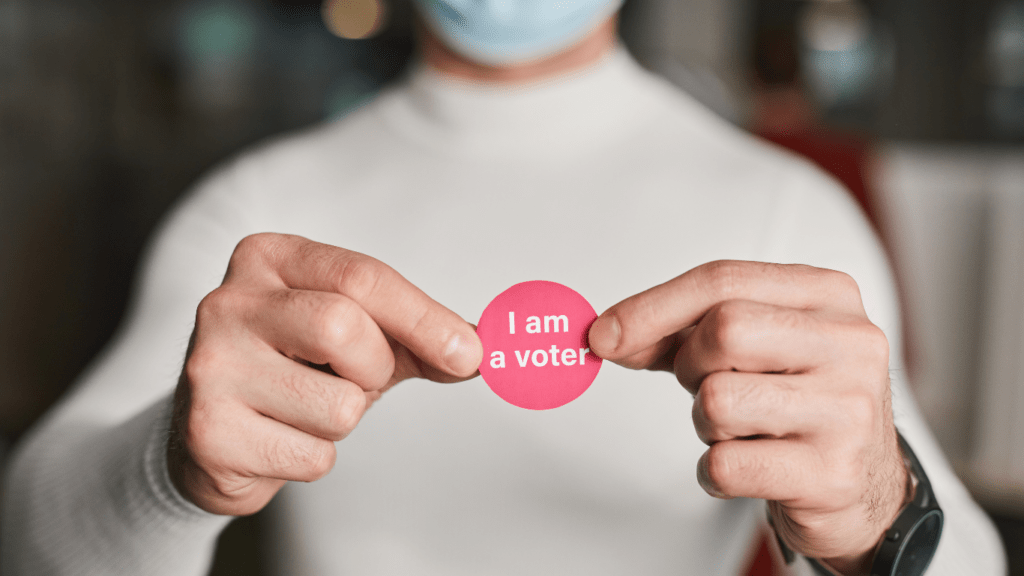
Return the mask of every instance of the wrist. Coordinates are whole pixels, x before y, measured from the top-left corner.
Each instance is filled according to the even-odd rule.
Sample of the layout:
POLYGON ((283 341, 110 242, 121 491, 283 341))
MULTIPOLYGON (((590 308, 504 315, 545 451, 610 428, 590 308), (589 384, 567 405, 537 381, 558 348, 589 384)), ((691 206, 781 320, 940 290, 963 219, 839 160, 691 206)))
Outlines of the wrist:
MULTIPOLYGON (((884 532, 873 552, 868 567, 854 566, 852 572, 840 573, 818 561, 808 559, 817 574, 827 576, 837 574, 869 574, 873 576, 921 576, 927 569, 937 549, 943 526, 943 514, 932 490, 929 479, 913 451, 902 436, 898 434, 898 442, 902 453, 906 478, 906 502, 900 509, 895 519, 884 532)), ((793 555, 780 540, 779 544, 783 549, 788 564, 792 562, 793 555)))
POLYGON ((912 501, 917 483, 916 479, 909 471, 905 454, 897 440, 897 454, 892 466, 894 471, 892 478, 881 486, 878 491, 882 496, 869 512, 869 517, 874 517, 874 533, 869 547, 857 553, 841 557, 820 559, 820 563, 831 568, 834 573, 843 576, 866 576, 871 574, 872 563, 880 546, 884 540, 889 528, 907 505, 912 501))

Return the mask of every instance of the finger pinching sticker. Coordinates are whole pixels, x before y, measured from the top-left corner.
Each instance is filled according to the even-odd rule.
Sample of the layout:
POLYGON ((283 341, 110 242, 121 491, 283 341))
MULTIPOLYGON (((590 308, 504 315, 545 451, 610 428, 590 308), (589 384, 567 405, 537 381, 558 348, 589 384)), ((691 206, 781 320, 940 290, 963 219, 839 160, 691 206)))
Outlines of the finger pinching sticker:
POLYGON ((515 285, 497 296, 485 309, 478 323, 477 332, 483 344, 484 354, 479 370, 486 383, 499 397, 516 406, 534 410, 545 410, 560 407, 576 399, 588 389, 601 367, 603 360, 590 351, 587 339, 589 328, 597 317, 595 310, 580 294, 561 284, 545 281, 531 281, 515 285))

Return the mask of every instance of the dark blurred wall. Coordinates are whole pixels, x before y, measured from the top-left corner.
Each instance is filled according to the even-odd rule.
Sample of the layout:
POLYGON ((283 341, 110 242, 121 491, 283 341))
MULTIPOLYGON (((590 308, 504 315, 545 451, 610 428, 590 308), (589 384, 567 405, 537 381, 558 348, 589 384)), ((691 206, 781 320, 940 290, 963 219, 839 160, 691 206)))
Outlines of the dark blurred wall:
POLYGON ((5 0, 0 3, 0 270, 0 422, 0 434, 9 440, 22 432, 62 391, 111 335, 125 304, 135 263, 145 240, 158 218, 201 172, 243 145, 344 112, 400 73, 411 51, 409 15, 398 9, 392 26, 379 38, 361 43, 332 37, 321 22, 319 2, 246 0, 124 2, 113 0, 5 0))
POLYGON ((985 140, 997 137, 997 132, 986 120, 986 95, 989 87, 986 54, 986 42, 991 20, 1003 0, 902 0, 898 2, 878 1, 873 6, 880 21, 887 23, 892 32, 896 57, 891 89, 885 96, 876 124, 879 134, 890 138, 971 141, 985 140))

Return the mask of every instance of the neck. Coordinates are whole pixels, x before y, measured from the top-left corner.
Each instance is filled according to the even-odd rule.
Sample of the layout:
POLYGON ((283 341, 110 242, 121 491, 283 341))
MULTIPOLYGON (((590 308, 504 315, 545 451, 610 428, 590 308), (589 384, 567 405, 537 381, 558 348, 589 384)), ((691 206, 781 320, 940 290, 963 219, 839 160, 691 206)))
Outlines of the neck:
POLYGON ((419 26, 421 40, 420 45, 423 58, 426 63, 445 75, 474 82, 504 84, 528 83, 565 74, 592 65, 614 48, 617 37, 617 16, 611 16, 577 43, 557 54, 537 60, 500 66, 493 66, 477 63, 462 56, 445 45, 425 26, 419 26))

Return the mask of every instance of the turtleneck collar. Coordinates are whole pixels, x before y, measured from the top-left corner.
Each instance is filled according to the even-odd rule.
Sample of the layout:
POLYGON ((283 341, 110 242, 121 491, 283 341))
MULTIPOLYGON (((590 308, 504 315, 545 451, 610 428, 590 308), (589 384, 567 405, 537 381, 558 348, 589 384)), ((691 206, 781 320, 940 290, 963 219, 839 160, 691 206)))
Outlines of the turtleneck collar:
POLYGON ((565 157, 599 146, 636 123, 649 109, 652 96, 649 75, 639 67, 623 47, 617 47, 598 62, 569 74, 526 84, 503 85, 474 82, 448 76, 422 63, 418 64, 406 82, 382 101, 383 116, 395 130, 441 154, 487 158, 565 157))

